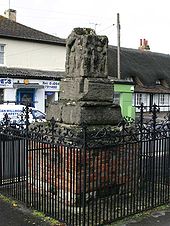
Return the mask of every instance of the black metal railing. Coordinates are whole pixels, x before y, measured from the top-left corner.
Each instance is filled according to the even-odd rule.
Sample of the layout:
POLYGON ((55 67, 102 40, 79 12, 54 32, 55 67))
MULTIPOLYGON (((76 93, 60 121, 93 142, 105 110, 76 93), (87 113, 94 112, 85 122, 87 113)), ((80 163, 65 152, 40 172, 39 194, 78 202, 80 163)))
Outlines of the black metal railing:
POLYGON ((128 118, 122 120, 117 127, 113 127, 100 129, 92 129, 85 125, 74 128, 62 128, 58 126, 54 119, 45 124, 29 125, 27 120, 28 125, 20 128, 11 127, 7 123, 0 126, 0 191, 12 196, 32 207, 69 225, 104 225, 114 221, 139 212, 150 209, 170 201, 170 183, 169 179, 170 159, 169 153, 170 145, 170 122, 168 117, 161 121, 157 122, 157 117, 158 109, 155 104, 152 109, 152 116, 149 121, 145 120, 142 105, 139 120, 132 120, 128 118))

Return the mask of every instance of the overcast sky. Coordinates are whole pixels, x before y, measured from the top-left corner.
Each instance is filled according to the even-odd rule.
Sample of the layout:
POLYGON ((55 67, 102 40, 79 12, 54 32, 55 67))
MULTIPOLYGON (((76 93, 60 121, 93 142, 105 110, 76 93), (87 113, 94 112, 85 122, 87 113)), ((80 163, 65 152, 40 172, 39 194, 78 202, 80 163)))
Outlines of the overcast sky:
POLYGON ((121 46, 136 49, 139 47, 140 39, 147 39, 151 49, 150 51, 170 54, 170 0, 164 0, 108 0, 102 1, 100 0, 22 0, 0 0, 0 14, 3 15, 4 10, 8 9, 10 3, 10 8, 17 10, 17 22, 21 23, 25 25, 66 39, 74 27, 88 27, 95 28, 98 35, 107 35, 109 40, 109 44, 113 45, 117 45, 117 33, 116 24, 117 12, 120 16, 121 33, 121 46))

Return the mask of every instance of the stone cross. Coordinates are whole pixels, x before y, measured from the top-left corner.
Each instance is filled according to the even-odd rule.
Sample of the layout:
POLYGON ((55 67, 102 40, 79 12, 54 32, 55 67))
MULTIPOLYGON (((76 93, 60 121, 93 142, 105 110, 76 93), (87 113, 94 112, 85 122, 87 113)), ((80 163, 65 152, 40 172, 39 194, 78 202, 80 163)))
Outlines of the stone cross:
POLYGON ((113 85, 108 78, 107 67, 108 67, 107 62, 108 38, 105 36, 97 36, 94 30, 87 28, 75 28, 69 36, 67 40, 66 51, 66 74, 65 78, 61 80, 60 87, 60 98, 58 103, 50 106, 48 112, 48 117, 55 116, 57 122, 67 125, 80 125, 84 123, 88 125, 113 125, 117 124, 121 117, 120 108, 119 106, 113 104, 113 85))

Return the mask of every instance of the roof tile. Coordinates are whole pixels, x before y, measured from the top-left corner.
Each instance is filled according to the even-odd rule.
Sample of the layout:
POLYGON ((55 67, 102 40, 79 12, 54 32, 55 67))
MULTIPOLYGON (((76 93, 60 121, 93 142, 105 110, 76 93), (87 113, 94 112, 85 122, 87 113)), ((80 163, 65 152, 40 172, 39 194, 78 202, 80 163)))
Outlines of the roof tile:
POLYGON ((31 41, 46 42, 61 45, 65 45, 66 42, 65 39, 60 38, 43 32, 37 30, 21 24, 6 18, 7 17, 1 16, 0 17, 0 37, 4 37, 20 39, 29 40, 31 41))
POLYGON ((58 71, 52 71, 38 70, 32 69, 20 68, 10 67, 12 68, 4 67, 0 67, 0 77, 20 78, 27 78, 32 79, 30 78, 47 79, 59 79, 63 78, 64 74, 64 72, 58 71))

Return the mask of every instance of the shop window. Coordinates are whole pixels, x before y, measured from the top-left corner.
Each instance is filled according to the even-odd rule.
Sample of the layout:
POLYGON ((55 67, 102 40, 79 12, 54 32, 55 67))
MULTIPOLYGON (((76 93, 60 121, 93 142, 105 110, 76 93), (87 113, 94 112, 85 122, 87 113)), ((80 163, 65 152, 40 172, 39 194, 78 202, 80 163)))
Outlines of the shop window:
POLYGON ((49 105, 49 104, 54 102, 55 100, 55 92, 45 92, 45 105, 46 109, 49 105))
POLYGON ((0 65, 3 65, 4 63, 4 45, 0 44, 0 65))

